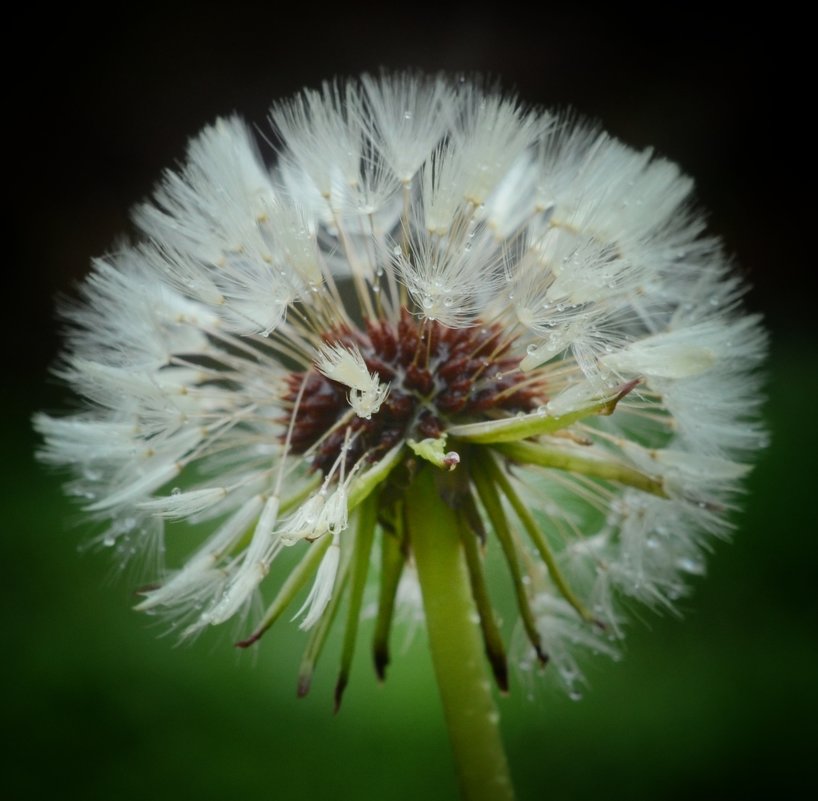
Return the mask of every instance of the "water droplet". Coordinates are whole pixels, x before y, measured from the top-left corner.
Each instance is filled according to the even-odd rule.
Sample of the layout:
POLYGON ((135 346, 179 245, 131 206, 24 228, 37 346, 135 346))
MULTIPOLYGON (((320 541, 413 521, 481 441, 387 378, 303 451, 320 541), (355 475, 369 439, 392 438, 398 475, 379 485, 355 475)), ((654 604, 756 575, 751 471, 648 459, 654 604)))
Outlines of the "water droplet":
POLYGON ((171 495, 175 497, 180 495, 182 494, 182 490, 178 487, 174 487, 171 492, 171 495))
POLYGON ((694 575, 702 575, 705 571, 704 563, 699 559, 692 557, 684 557, 677 560, 677 567, 681 570, 694 575))
POLYGON ((115 545, 116 540, 114 536, 108 533, 103 540, 103 545, 107 547, 111 547, 115 545))
POLYGON ((582 694, 579 690, 573 689, 569 691, 569 699, 573 701, 578 701, 582 699, 582 694))
POLYGON ((526 348, 526 352, 530 355, 533 355, 537 353, 538 349, 538 345, 531 343, 533 344, 529 344, 526 348))
POLYGON ((403 118, 406 120, 410 120, 414 117, 413 116, 412 112, 408 110, 405 110, 403 114, 403 118))

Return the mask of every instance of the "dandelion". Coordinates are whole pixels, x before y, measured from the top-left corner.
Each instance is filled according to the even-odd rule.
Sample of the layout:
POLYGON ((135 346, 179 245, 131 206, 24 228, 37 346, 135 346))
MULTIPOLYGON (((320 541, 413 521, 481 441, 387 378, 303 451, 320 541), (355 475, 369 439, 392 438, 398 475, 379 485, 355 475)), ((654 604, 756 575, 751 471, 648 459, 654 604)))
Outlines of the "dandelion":
POLYGON ((367 582, 378 582, 373 655, 379 677, 387 671, 392 618, 401 599, 419 596, 465 798, 508 798, 512 795, 484 663, 502 691, 510 686, 508 662, 551 676, 575 698, 581 692, 583 650, 615 656, 633 602, 668 611, 702 570, 709 543, 730 533, 730 517, 753 452, 762 445, 758 368, 766 341, 758 319, 741 311, 742 285, 690 202, 692 183, 675 165, 647 151, 637 152, 569 115, 552 115, 472 82, 402 73, 329 84, 273 106, 278 156, 268 167, 246 125, 236 118, 218 120, 190 143, 183 167, 165 174, 151 201, 134 212, 139 239, 95 262, 79 302, 63 310, 71 330, 58 373, 87 403, 69 417, 37 416, 42 460, 74 470, 69 490, 106 529, 99 540, 127 558, 155 545, 166 520, 208 532, 182 563, 161 570, 139 600, 138 609, 167 617, 183 638, 265 608, 247 627, 239 646, 250 647, 288 610, 309 633, 298 686, 303 694, 343 600, 346 611, 336 705, 347 684, 367 582), (505 562, 519 615, 516 652, 508 650, 483 567, 487 549, 505 562), (284 549, 297 549, 300 559, 280 587, 267 587, 270 565, 284 549))

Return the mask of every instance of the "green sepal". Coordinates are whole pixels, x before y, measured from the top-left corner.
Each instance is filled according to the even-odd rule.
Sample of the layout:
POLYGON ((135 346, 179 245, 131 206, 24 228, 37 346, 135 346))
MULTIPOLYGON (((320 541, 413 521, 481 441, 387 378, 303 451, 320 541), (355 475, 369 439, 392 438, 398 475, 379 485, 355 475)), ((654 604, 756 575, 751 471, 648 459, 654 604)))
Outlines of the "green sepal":
POLYGON ((623 463, 603 458, 588 457, 556 447, 535 442, 498 443, 494 448, 505 457, 515 462, 555 469, 610 481, 629 486, 660 497, 667 497, 662 480, 641 472, 623 463))
POLYGON ((491 667, 498 688, 505 694, 508 690, 508 667, 505 649, 489 595, 483 568, 483 560, 478 541, 479 536, 468 523, 462 514, 459 518, 459 532, 464 551, 472 595, 479 617, 485 652, 491 667))
POLYGON ((529 510, 514 489, 504 471, 499 468, 493 457, 489 454, 482 462, 487 469, 491 478, 507 498, 534 545, 540 556, 547 566, 550 576, 556 587, 566 600, 586 622, 597 623, 592 616, 573 592, 559 569, 554 556, 549 548, 544 536, 529 510))
POLYGON ((488 459, 484 456, 478 457, 476 467, 472 474, 480 500, 488 515, 500 544, 509 569, 523 626, 541 664, 548 662, 548 655, 544 652, 534 616, 526 590, 520 566, 517 549, 500 497, 488 471, 482 465, 488 459))
POLYGON ((340 669, 334 693, 335 713, 339 710, 344 690, 347 685, 356 642, 361 608, 367 577, 377 520, 377 495, 371 495, 358 506, 355 534, 354 550, 351 558, 350 595, 342 649, 340 669))
POLYGON ((376 464, 351 481, 348 492, 348 508, 350 512, 366 499, 378 486, 386 480, 392 470, 400 463, 404 454, 403 443, 400 443, 387 452, 376 464))
POLYGON ((403 505, 402 501, 397 501, 394 508, 394 518, 391 522, 390 530, 384 528, 381 539, 381 562, 378 605, 373 638, 373 657, 376 675, 380 681, 384 681, 386 668, 389 662, 389 639, 394 611, 397 590, 406 560, 405 549, 405 534, 403 505))
POLYGON ((446 434, 471 443, 490 444, 516 441, 559 431, 586 417, 597 415, 611 415, 618 404, 640 381, 634 380, 622 385, 610 396, 600 399, 581 409, 561 415, 551 416, 537 412, 504 419, 460 425, 448 428, 446 434))

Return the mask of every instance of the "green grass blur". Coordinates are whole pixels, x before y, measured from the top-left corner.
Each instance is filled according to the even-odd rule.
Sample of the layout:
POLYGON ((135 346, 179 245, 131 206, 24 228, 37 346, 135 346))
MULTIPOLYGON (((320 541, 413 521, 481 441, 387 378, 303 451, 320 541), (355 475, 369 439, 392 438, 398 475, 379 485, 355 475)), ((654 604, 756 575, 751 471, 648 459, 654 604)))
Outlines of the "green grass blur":
MULTIPOLYGON (((62 496, 59 478, 35 465, 27 408, 6 408, 2 481, 6 525, 2 540, 4 745, 2 775, 5 797, 133 801, 176 799, 382 799, 435 801, 457 797, 449 753, 423 634, 401 654, 401 631, 395 639, 395 657, 384 686, 375 683, 367 648, 372 626, 365 626, 341 714, 332 715, 332 692, 338 655, 337 638, 323 656, 309 697, 295 698, 296 672, 305 637, 284 620, 262 640, 256 657, 233 649, 228 635, 208 637, 180 648, 147 618, 132 611, 134 580, 111 580, 110 554, 78 550, 84 536, 74 508, 62 496)), ((774 343, 768 412, 773 441, 754 474, 734 542, 716 547, 708 574, 684 603, 685 620, 649 615, 632 625, 623 662, 600 661, 587 667, 591 685, 579 703, 553 692, 529 694, 516 679, 510 697, 500 700, 505 738, 520 799, 633 799, 797 797, 813 766, 818 704, 816 569, 818 554, 814 405, 818 392, 815 354, 808 343, 774 343)))

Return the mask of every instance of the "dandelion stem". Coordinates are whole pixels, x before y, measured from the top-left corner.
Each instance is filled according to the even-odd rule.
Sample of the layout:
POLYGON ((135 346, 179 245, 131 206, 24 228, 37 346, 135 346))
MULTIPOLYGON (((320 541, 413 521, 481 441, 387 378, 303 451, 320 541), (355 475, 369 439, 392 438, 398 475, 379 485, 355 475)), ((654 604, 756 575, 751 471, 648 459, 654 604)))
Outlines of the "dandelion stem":
POLYGON ((422 469, 408 490, 406 508, 410 539, 420 582, 432 658, 454 754, 462 798, 466 801, 511 801, 514 796, 507 763, 500 736, 498 715, 487 677, 481 637, 475 621, 476 615, 455 512, 444 503, 434 481, 434 470, 422 469))

